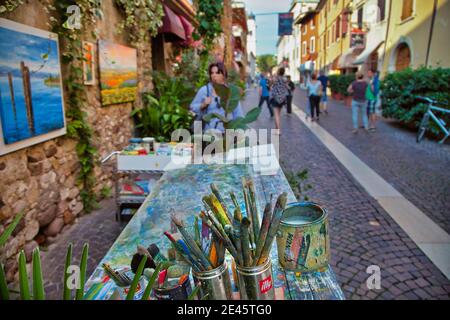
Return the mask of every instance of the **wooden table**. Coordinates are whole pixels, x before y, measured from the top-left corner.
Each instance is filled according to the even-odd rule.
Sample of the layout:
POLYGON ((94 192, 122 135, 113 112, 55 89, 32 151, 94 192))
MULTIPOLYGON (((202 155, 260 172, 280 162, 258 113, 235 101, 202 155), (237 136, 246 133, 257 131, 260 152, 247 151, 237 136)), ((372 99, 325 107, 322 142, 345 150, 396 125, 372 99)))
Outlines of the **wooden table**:
MULTIPOLYGON (((164 231, 177 232, 169 220, 172 212, 181 213, 187 225, 193 225, 194 216, 202 210, 202 197, 210 192, 210 183, 214 182, 222 192, 227 203, 231 201, 228 195, 231 190, 238 196, 238 200, 242 203, 241 182, 241 177, 252 177, 255 183, 257 198, 258 212, 262 215, 265 204, 273 193, 275 202, 277 196, 283 192, 288 192, 288 203, 297 201, 281 169, 276 175, 264 176, 255 174, 251 165, 203 165, 190 165, 183 169, 166 172, 138 211, 120 235, 87 282, 85 299, 122 299, 127 293, 126 289, 119 288, 104 273, 101 263, 108 263, 115 269, 128 270, 132 256, 135 252, 138 244, 148 247, 152 243, 156 243, 164 255, 170 247, 170 243, 163 234, 164 231)), ((310 300, 325 299, 341 300, 345 298, 331 267, 319 271, 302 274, 284 271, 278 265, 276 242, 275 240, 271 253, 276 299, 310 300)), ((140 299, 146 284, 145 276, 141 278, 136 299, 140 299)))

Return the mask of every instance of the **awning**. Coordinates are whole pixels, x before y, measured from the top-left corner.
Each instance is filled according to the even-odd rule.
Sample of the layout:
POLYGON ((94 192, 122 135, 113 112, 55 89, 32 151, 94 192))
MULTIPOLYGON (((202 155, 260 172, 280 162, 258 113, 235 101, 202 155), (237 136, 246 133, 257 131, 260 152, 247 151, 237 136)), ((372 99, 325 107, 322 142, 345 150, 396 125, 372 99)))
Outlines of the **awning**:
POLYGON ((194 28, 190 22, 185 18, 183 16, 179 16, 185 32, 185 36, 186 38, 184 42, 181 44, 188 46, 192 45, 194 41, 192 35, 194 28))
POLYGON ((362 48, 358 48, 354 47, 356 48, 350 48, 347 52, 340 56, 339 60, 338 61, 338 68, 341 69, 350 68, 354 68, 354 62, 358 56, 364 49, 362 48))
POLYGON ((338 63, 341 57, 341 55, 340 55, 334 59, 331 65, 331 70, 337 70, 338 68, 338 63))
POLYGON ((164 11, 163 24, 161 28, 159 29, 159 33, 164 33, 166 41, 172 42, 175 41, 186 40, 186 34, 183 25, 182 21, 179 16, 174 13, 168 6, 164 5, 164 11))
MULTIPOLYGON (((372 40, 369 40, 369 42, 367 46, 364 50, 353 62, 354 65, 360 65, 365 63, 370 55, 380 47, 384 42, 384 40, 380 39, 376 39, 372 40)), ((368 39, 372 39, 369 36, 368 39)))

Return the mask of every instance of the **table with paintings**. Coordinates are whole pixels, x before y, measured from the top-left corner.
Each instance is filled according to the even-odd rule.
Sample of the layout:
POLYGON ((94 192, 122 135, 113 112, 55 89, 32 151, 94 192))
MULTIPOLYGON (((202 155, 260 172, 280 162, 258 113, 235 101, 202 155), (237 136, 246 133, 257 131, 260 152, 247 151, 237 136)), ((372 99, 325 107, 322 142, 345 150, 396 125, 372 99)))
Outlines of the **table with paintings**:
MULTIPOLYGON (((195 217, 203 208, 202 197, 210 193, 210 183, 216 184, 223 194, 225 202, 231 201, 228 195, 231 191, 235 193, 240 204, 242 200, 241 189, 241 177, 247 177, 252 179, 255 185, 257 209, 261 216, 267 201, 284 192, 288 194, 288 203, 297 202, 294 194, 281 168, 269 175, 255 172, 254 166, 250 164, 192 164, 184 168, 166 172, 158 182, 142 205, 120 235, 88 280, 85 289, 85 299, 91 300, 124 300, 128 292, 128 288, 118 286, 105 272, 102 264, 107 263, 112 269, 130 273, 131 278, 130 263, 138 244, 147 247, 151 244, 156 244, 160 249, 161 253, 165 254, 172 245, 164 235, 165 231, 178 232, 171 222, 171 214, 178 213, 187 225, 192 225, 195 217)), ((275 289, 275 299, 280 300, 341 300, 345 299, 342 291, 330 266, 312 272, 302 273, 287 271, 279 266, 275 240, 270 255, 272 260, 273 278, 273 285, 275 289)), ((134 299, 141 299, 147 283, 147 278, 143 276, 139 281, 134 299)), ((233 297, 239 300, 239 293, 232 279, 232 284, 234 292, 233 297)), ((227 255, 226 259, 232 259, 227 255)))

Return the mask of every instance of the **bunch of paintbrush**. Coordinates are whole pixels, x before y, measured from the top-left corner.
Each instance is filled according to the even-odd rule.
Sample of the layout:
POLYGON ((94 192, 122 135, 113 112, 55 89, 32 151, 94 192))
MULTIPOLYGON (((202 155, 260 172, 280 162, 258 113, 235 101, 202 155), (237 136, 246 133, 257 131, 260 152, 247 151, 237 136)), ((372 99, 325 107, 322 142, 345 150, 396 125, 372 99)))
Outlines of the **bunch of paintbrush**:
POLYGON ((182 239, 175 239, 175 237, 167 232, 165 232, 166 237, 171 241, 173 246, 178 253, 185 261, 191 265, 194 271, 199 272, 213 269, 223 264, 225 257, 225 247, 222 238, 218 237, 212 230, 212 225, 205 220, 202 219, 201 230, 199 226, 199 218, 195 216, 194 230, 193 235, 189 232, 182 221, 174 215, 172 215, 172 220, 180 232, 182 239))
POLYGON ((236 197, 233 193, 229 194, 234 205, 233 216, 225 203, 217 187, 211 183, 212 194, 203 198, 203 202, 207 210, 203 211, 200 216, 203 222, 208 225, 213 233, 227 249, 234 258, 238 265, 248 267, 263 264, 267 259, 269 255, 271 247, 280 223, 283 211, 286 205, 287 197, 286 193, 281 194, 278 198, 274 209, 272 211, 271 200, 266 206, 264 211, 262 223, 260 224, 253 181, 242 178, 243 196, 247 215, 243 217, 239 203, 236 197))

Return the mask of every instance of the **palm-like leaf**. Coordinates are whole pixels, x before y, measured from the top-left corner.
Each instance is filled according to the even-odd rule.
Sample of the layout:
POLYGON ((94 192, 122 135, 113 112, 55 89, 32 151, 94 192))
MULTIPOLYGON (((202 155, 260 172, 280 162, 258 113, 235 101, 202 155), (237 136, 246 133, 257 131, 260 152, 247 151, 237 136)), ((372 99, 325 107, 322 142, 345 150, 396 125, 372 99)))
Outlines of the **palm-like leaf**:
POLYGON ((0 263, 0 300, 9 300, 9 292, 7 284, 6 277, 4 270, 3 264, 0 263))
POLYGON ((67 249, 65 264, 64 271, 63 296, 63 300, 70 300, 71 298, 71 291, 67 285, 68 275, 68 269, 71 264, 72 258, 73 245, 74 244, 70 243, 67 249))
POLYGON ((33 279, 33 299, 36 300, 44 300, 45 296, 43 280, 42 272, 41 268, 40 253, 39 247, 38 247, 34 249, 32 257, 33 279))
POLYGON ((133 300, 137 287, 139 281, 145 266, 145 264, 147 260, 147 256, 144 255, 139 265, 132 282, 130 286, 129 291, 126 297, 126 300, 133 300))
POLYGON ((81 300, 83 299, 84 291, 86 276, 88 253, 89 246, 90 245, 86 244, 83 247, 82 256, 80 264, 80 286, 81 287, 76 290, 76 294, 75 296, 76 300, 81 300))
POLYGON ((30 293, 28 276, 26 266, 26 260, 24 251, 22 250, 19 255, 19 277, 20 291, 21 299, 24 300, 30 300, 31 298, 30 293))
POLYGON ((24 213, 23 209, 19 214, 16 215, 13 221, 0 236, 0 247, 4 245, 9 237, 12 233, 22 218, 24 214, 24 213))

